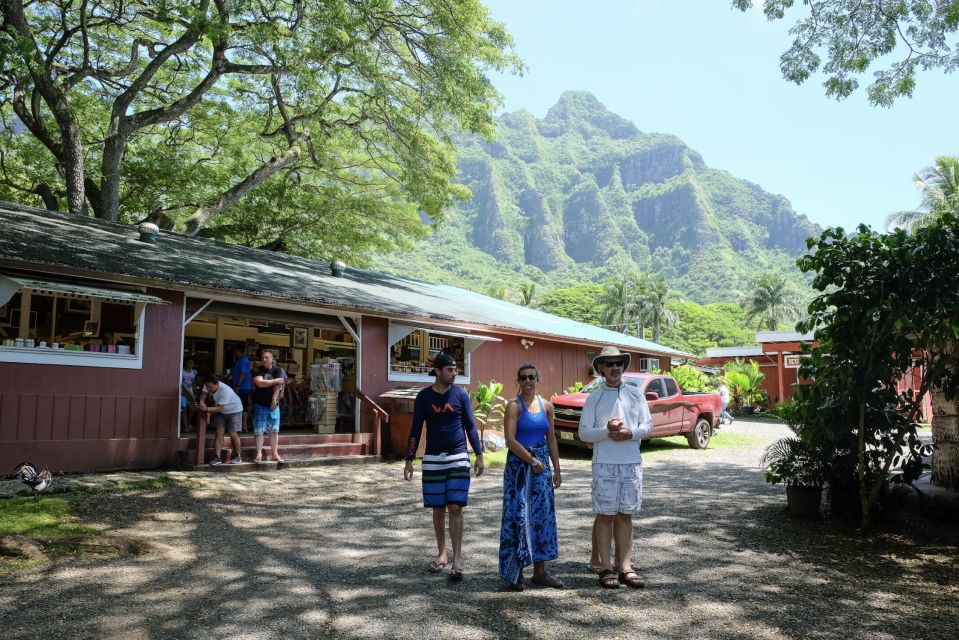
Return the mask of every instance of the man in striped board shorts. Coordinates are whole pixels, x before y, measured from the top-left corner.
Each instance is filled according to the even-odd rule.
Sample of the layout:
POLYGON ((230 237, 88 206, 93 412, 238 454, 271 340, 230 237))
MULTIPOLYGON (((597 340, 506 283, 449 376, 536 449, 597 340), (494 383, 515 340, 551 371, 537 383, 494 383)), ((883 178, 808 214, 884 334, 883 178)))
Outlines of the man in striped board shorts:
POLYGON ((422 462, 424 507, 432 508, 433 526, 439 554, 429 567, 429 571, 435 573, 442 571, 448 563, 446 544, 446 513, 449 512, 449 528, 452 547, 452 566, 449 576, 450 580, 461 581, 463 577, 462 551, 463 523, 462 508, 467 505, 470 482, 470 464, 466 444, 467 437, 476 456, 474 466, 475 475, 479 477, 484 471, 483 456, 478 432, 474 422, 469 395, 462 387, 452 385, 457 372, 455 358, 443 352, 434 358, 432 375, 436 376, 436 383, 419 391, 415 402, 404 475, 407 481, 412 480, 414 460, 425 420, 427 431, 426 449, 422 462))

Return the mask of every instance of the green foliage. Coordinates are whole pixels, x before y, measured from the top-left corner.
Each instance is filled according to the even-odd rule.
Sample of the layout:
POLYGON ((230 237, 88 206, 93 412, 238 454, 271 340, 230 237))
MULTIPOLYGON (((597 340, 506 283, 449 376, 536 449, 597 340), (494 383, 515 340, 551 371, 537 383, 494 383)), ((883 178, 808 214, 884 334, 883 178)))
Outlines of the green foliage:
POLYGON ((504 384, 491 379, 489 384, 477 383, 470 394, 473 405, 474 419, 479 422, 483 431, 487 428, 501 426, 505 413, 507 402, 501 395, 504 384))
POLYGON ((766 482, 774 485, 780 483, 792 486, 822 487, 827 478, 828 463, 822 451, 795 435, 777 440, 766 449, 760 463, 766 482))
POLYGON ((571 287, 556 289, 540 294, 539 299, 539 307, 542 311, 588 324, 601 325, 604 311, 598 302, 604 290, 602 285, 594 284, 584 284, 571 287))
POLYGON ((665 330, 662 337, 662 343, 682 351, 703 356, 708 348, 753 344, 755 339, 755 332, 743 326, 744 311, 742 307, 732 303, 719 303, 703 305, 687 301, 671 301, 670 306, 679 319, 678 324, 665 330))
POLYGON ((478 0, 354 2, 350 0, 212 3, 194 0, 169 11, 153 2, 95 3, 4 3, 0 50, 0 115, 3 124, 0 198, 127 222, 149 217, 166 226, 236 242, 320 257, 338 256, 353 264, 368 264, 367 252, 409 248, 431 229, 420 214, 433 223, 442 221, 453 204, 469 197, 469 188, 451 181, 457 172, 452 136, 465 131, 489 137, 500 98, 486 74, 521 70, 509 35, 478 0))
POLYGON ((735 361, 727 363, 725 367, 725 374, 721 377, 730 390, 732 404, 741 412, 746 409, 764 405, 764 401, 768 401, 768 398, 760 386, 766 375, 760 371, 759 363, 753 360, 745 361, 737 358, 735 361))
MULTIPOLYGON (((959 10, 955 2, 890 2, 883 0, 819 0, 807 16, 798 20, 789 30, 795 37, 792 46, 780 57, 780 68, 785 79, 800 85, 821 69, 827 74, 824 84, 827 96, 843 99, 859 87, 858 77, 880 60, 889 66, 873 72, 874 81, 866 90, 872 105, 891 106, 898 97, 913 95, 918 70, 940 69, 947 74, 959 68, 959 50, 956 46, 956 33, 959 26, 959 10)), ((786 0, 763 0, 763 10, 769 20, 783 19, 794 3, 786 0)), ((733 0, 733 6, 745 12, 753 5, 752 0, 733 0)))
MULTIPOLYGON (((959 387, 959 359, 954 348, 959 334, 959 294, 954 284, 959 280, 959 218, 947 211, 912 235, 900 229, 881 236, 862 224, 857 233, 847 236, 842 229, 826 230, 818 240, 809 240, 810 252, 799 261, 800 269, 815 273, 814 286, 820 293, 810 305, 811 318, 799 325, 801 332, 815 329, 819 347, 811 351, 801 364, 800 375, 815 380, 814 384, 796 387, 792 421, 800 426, 799 432, 805 443, 834 451, 837 458, 848 461, 839 468, 854 467, 860 491, 863 530, 869 526, 871 511, 894 460, 906 452, 906 478, 916 474, 919 442, 915 425, 925 395, 934 387, 944 400, 953 400, 959 387), (898 390, 899 382, 918 371, 922 381, 916 392, 898 390)), ((945 486, 959 485, 959 470, 951 469, 934 481, 945 486)))
POLYGON ((712 385, 709 376, 698 369, 686 364, 677 367, 673 367, 669 372, 675 379, 682 390, 688 392, 702 392, 711 389, 712 385))
POLYGON ((914 183, 921 193, 922 199, 918 209, 893 213, 886 220, 887 228, 901 227, 907 230, 912 230, 929 224, 945 213, 959 215, 959 159, 955 156, 942 156, 937 158, 933 167, 928 167, 914 177, 914 183))
POLYGON ((781 321, 797 319, 799 312, 795 298, 784 278, 775 274, 766 273, 762 275, 755 283, 754 289, 743 302, 747 312, 743 320, 743 325, 749 325, 753 319, 758 318, 757 330, 761 330, 764 326, 771 331, 776 331, 781 321))
POLYGON ((566 393, 568 394, 579 393, 582 389, 584 385, 582 381, 576 381, 573 385, 566 388, 566 393))

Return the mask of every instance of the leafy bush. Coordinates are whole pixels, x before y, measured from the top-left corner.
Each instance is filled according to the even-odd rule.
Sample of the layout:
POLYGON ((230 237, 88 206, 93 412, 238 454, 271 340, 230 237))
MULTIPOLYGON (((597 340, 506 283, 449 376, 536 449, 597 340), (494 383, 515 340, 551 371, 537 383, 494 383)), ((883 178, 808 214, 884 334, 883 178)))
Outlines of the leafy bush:
POLYGON ((709 377, 701 371, 689 365, 685 364, 678 367, 672 368, 669 373, 673 376, 682 390, 686 392, 701 392, 709 390, 713 387, 709 377))
POLYGON ((491 379, 489 384, 477 383, 475 389, 470 394, 473 406, 474 419, 480 423, 481 431, 490 428, 502 427, 502 422, 505 415, 507 400, 500 395, 504 384, 491 379))
POLYGON ((576 381, 574 384, 566 389, 566 393, 570 394, 577 393, 581 391, 584 385, 582 381, 576 381))
POLYGON ((727 363, 726 372, 722 379, 730 389, 733 405, 741 412, 747 408, 751 409, 756 406, 764 406, 768 401, 768 395, 760 386, 766 375, 760 371, 759 364, 755 361, 745 361, 737 359, 733 362, 727 363))

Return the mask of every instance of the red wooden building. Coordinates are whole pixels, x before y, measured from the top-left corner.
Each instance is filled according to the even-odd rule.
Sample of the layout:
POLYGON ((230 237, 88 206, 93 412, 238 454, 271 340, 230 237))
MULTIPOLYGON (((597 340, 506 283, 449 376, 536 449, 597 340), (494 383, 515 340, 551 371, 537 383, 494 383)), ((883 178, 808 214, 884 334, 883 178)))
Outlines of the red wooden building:
MULTIPOLYGON (((793 395, 793 385, 800 381, 798 376, 799 364, 799 356, 803 343, 813 347, 817 346, 813 333, 802 334, 785 331, 761 331, 756 334, 757 345, 707 349, 706 357, 696 360, 698 365, 724 367, 727 363, 738 359, 757 362, 765 376, 761 386, 767 393, 772 407, 779 401, 789 400, 793 395)), ((913 371, 900 382, 900 390, 911 388, 918 390, 921 385, 921 375, 919 371, 913 371)), ((932 418, 931 397, 928 393, 923 402, 923 414, 926 421, 932 418)))
POLYGON ((26 459, 60 472, 163 467, 196 452, 196 437, 181 432, 179 397, 182 356, 194 357, 201 372, 227 373, 235 347, 254 356, 264 346, 274 350, 292 378, 281 434, 309 455, 379 455, 387 444, 385 424, 376 432, 379 396, 396 387, 429 385, 428 363, 435 354, 445 350, 456 356, 463 369, 456 383, 470 386, 493 379, 508 382, 503 394, 512 395, 516 369, 524 360, 538 364, 543 376, 542 391, 547 395, 591 378, 589 362, 602 346, 612 344, 633 354, 633 368, 669 368, 670 359, 691 356, 651 342, 572 321, 460 289, 166 232, 145 236, 130 226, 0 203, 0 375, 0 475, 12 472, 15 464, 26 459))

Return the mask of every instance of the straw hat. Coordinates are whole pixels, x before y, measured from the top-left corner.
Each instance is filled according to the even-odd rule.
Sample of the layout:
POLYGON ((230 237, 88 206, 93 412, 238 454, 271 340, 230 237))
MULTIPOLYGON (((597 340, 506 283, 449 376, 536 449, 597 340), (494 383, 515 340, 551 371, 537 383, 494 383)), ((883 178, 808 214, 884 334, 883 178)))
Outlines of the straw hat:
POLYGON ((599 364, 608 359, 617 359, 622 360, 624 364, 623 369, 624 371, 628 369, 631 358, 630 354, 622 352, 615 346, 608 346, 603 348, 599 355, 593 358, 592 363, 593 368, 597 375, 602 375, 599 369, 599 364))

